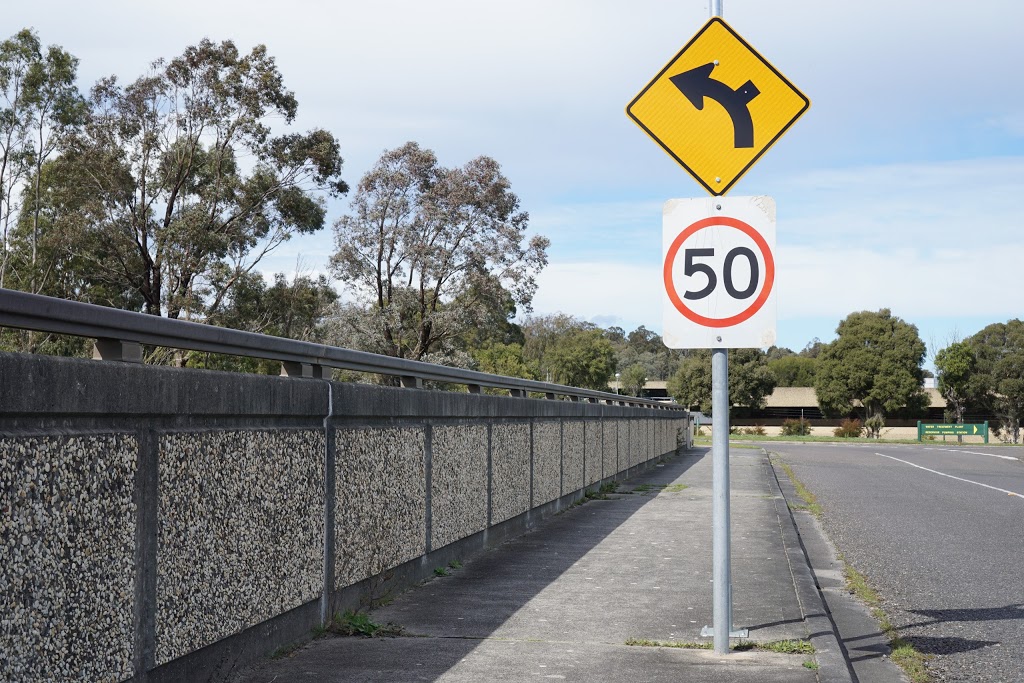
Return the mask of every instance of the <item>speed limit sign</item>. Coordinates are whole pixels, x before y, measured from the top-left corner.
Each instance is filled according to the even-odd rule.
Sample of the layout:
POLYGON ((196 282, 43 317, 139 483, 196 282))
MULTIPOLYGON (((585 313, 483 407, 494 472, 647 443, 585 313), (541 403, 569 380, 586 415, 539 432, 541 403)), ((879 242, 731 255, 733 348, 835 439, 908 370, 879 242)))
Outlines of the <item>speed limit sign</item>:
POLYGON ((770 196, 699 199, 672 199, 665 204, 663 215, 664 344, 671 348, 767 348, 776 341, 775 271, 775 202, 770 196))

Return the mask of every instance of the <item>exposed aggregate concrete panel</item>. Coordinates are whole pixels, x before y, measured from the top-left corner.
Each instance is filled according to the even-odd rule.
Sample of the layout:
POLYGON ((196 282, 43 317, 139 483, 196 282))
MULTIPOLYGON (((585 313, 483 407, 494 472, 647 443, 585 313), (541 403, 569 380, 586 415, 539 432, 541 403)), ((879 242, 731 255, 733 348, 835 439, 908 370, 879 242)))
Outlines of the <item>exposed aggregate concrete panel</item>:
POLYGON ((642 437, 641 441, 643 449, 643 460, 646 461, 655 458, 661 454, 654 438, 655 431, 654 430, 655 424, 654 420, 649 419, 641 421, 642 437))
POLYGON ((343 588, 426 553, 425 434, 423 428, 339 429, 336 434, 336 587, 343 588))
POLYGON ((227 431, 165 434, 160 437, 157 580, 156 663, 162 664, 319 597, 323 584, 324 433, 310 430, 281 430, 277 431, 227 431))
POLYGON ((618 430, 617 421, 610 419, 605 419, 601 422, 603 434, 603 478, 610 477, 618 473, 618 430))
POLYGON ((138 445, 133 435, 114 434, 106 435, 18 437, 0 438, 0 681, 71 680, 122 680, 132 675, 134 580, 134 553, 136 506, 133 501, 138 445))
POLYGON ((431 505, 431 549, 437 549, 485 529, 487 521, 487 428, 483 425, 449 425, 434 427, 432 442, 431 505))
POLYGON ((621 450, 620 460, 617 464, 625 470, 628 467, 632 467, 637 464, 637 444, 633 442, 637 432, 637 428, 631 425, 630 420, 620 420, 618 423, 618 446, 621 450))
POLYGON ((603 431, 601 421, 586 421, 584 425, 585 473, 585 485, 590 486, 602 478, 603 453, 602 444, 603 431))
POLYGON ((584 485, 584 456, 585 452, 584 435, 584 423, 579 421, 565 421, 563 425, 562 438, 562 495, 581 489, 584 485))
POLYGON ((561 495, 561 424, 557 421, 543 421, 539 420, 534 422, 533 451, 533 493, 532 508, 553 501, 561 495))
POLYGON ((491 524, 497 524, 527 511, 530 506, 530 425, 526 423, 512 423, 510 424, 497 424, 492 427, 491 445, 492 469, 491 524))

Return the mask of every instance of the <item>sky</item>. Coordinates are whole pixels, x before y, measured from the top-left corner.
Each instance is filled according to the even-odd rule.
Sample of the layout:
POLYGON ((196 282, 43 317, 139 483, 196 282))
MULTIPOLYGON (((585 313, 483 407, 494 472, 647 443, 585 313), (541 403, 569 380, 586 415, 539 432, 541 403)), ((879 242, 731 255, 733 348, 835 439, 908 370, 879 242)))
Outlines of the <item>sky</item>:
MULTIPOLYGON (((382 152, 412 139, 435 151, 443 165, 458 166, 481 154, 496 158, 531 218, 528 230, 552 240, 533 305, 535 314, 566 312, 607 327, 662 329, 661 208, 668 199, 707 196, 704 190, 625 115, 625 106, 708 20, 708 0, 646 1, 520 0, 514 4, 448 0, 355 2, 183 0, 169 3, 38 1, 5 7, 7 33, 33 26, 44 44, 58 44, 79 58, 82 90, 107 74, 134 81, 157 57, 171 58, 201 39, 232 40, 244 51, 265 43, 300 105, 294 129, 326 128, 339 139, 345 161, 343 177, 353 188, 382 152)), ((1024 95, 1019 70, 1024 61, 1024 3, 1008 0, 968 3, 949 0, 819 0, 811 2, 724 0, 724 19, 812 101, 811 107, 731 190, 729 196, 770 195, 777 205, 777 344, 799 350, 813 339, 832 340, 838 323, 852 311, 886 308, 917 327, 931 354, 952 340, 1024 314, 1024 202, 1024 95)), ((334 246, 330 228, 285 244, 264 264, 268 272, 323 271, 334 246)), ((331 222, 347 210, 342 200, 328 207, 331 222)))

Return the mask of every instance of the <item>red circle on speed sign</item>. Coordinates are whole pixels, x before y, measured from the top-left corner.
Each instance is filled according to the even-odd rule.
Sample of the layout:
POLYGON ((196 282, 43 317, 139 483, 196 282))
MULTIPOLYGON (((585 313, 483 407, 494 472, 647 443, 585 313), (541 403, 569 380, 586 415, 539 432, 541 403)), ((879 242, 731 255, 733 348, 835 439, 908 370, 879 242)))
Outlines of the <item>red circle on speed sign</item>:
POLYGON ((747 223, 738 219, 723 216, 706 218, 691 224, 674 239, 667 252, 663 270, 663 276, 666 292, 674 307, 684 316, 693 322, 708 327, 720 328, 734 326, 747 320, 760 310, 770 295, 774 282, 774 261, 769 245, 762 235, 747 223), (735 315, 724 318, 712 318, 701 315, 689 308, 680 297, 676 290, 672 273, 675 259, 683 243, 691 236, 701 230, 713 226, 725 226, 738 229, 753 240, 761 252, 765 265, 765 281, 760 293, 750 306, 735 315))

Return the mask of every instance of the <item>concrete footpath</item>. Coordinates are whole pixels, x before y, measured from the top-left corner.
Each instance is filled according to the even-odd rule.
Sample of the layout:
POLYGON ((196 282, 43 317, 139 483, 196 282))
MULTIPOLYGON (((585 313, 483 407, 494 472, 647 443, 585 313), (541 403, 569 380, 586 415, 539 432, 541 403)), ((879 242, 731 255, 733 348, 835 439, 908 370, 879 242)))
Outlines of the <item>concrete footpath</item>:
POLYGON ((374 622, 401 626, 404 636, 379 638, 324 636, 283 658, 268 661, 233 678, 236 683, 263 683, 291 681, 442 681, 446 683, 548 679, 569 681, 848 682, 851 678, 767 457, 761 449, 731 449, 734 625, 750 629, 749 640, 761 643, 794 639, 811 641, 817 653, 800 655, 751 650, 718 656, 709 650, 627 645, 627 641, 702 642, 699 630, 712 619, 711 494, 711 449, 695 448, 621 484, 608 500, 593 500, 570 509, 539 525, 535 530, 399 596, 392 603, 369 613, 374 622))

